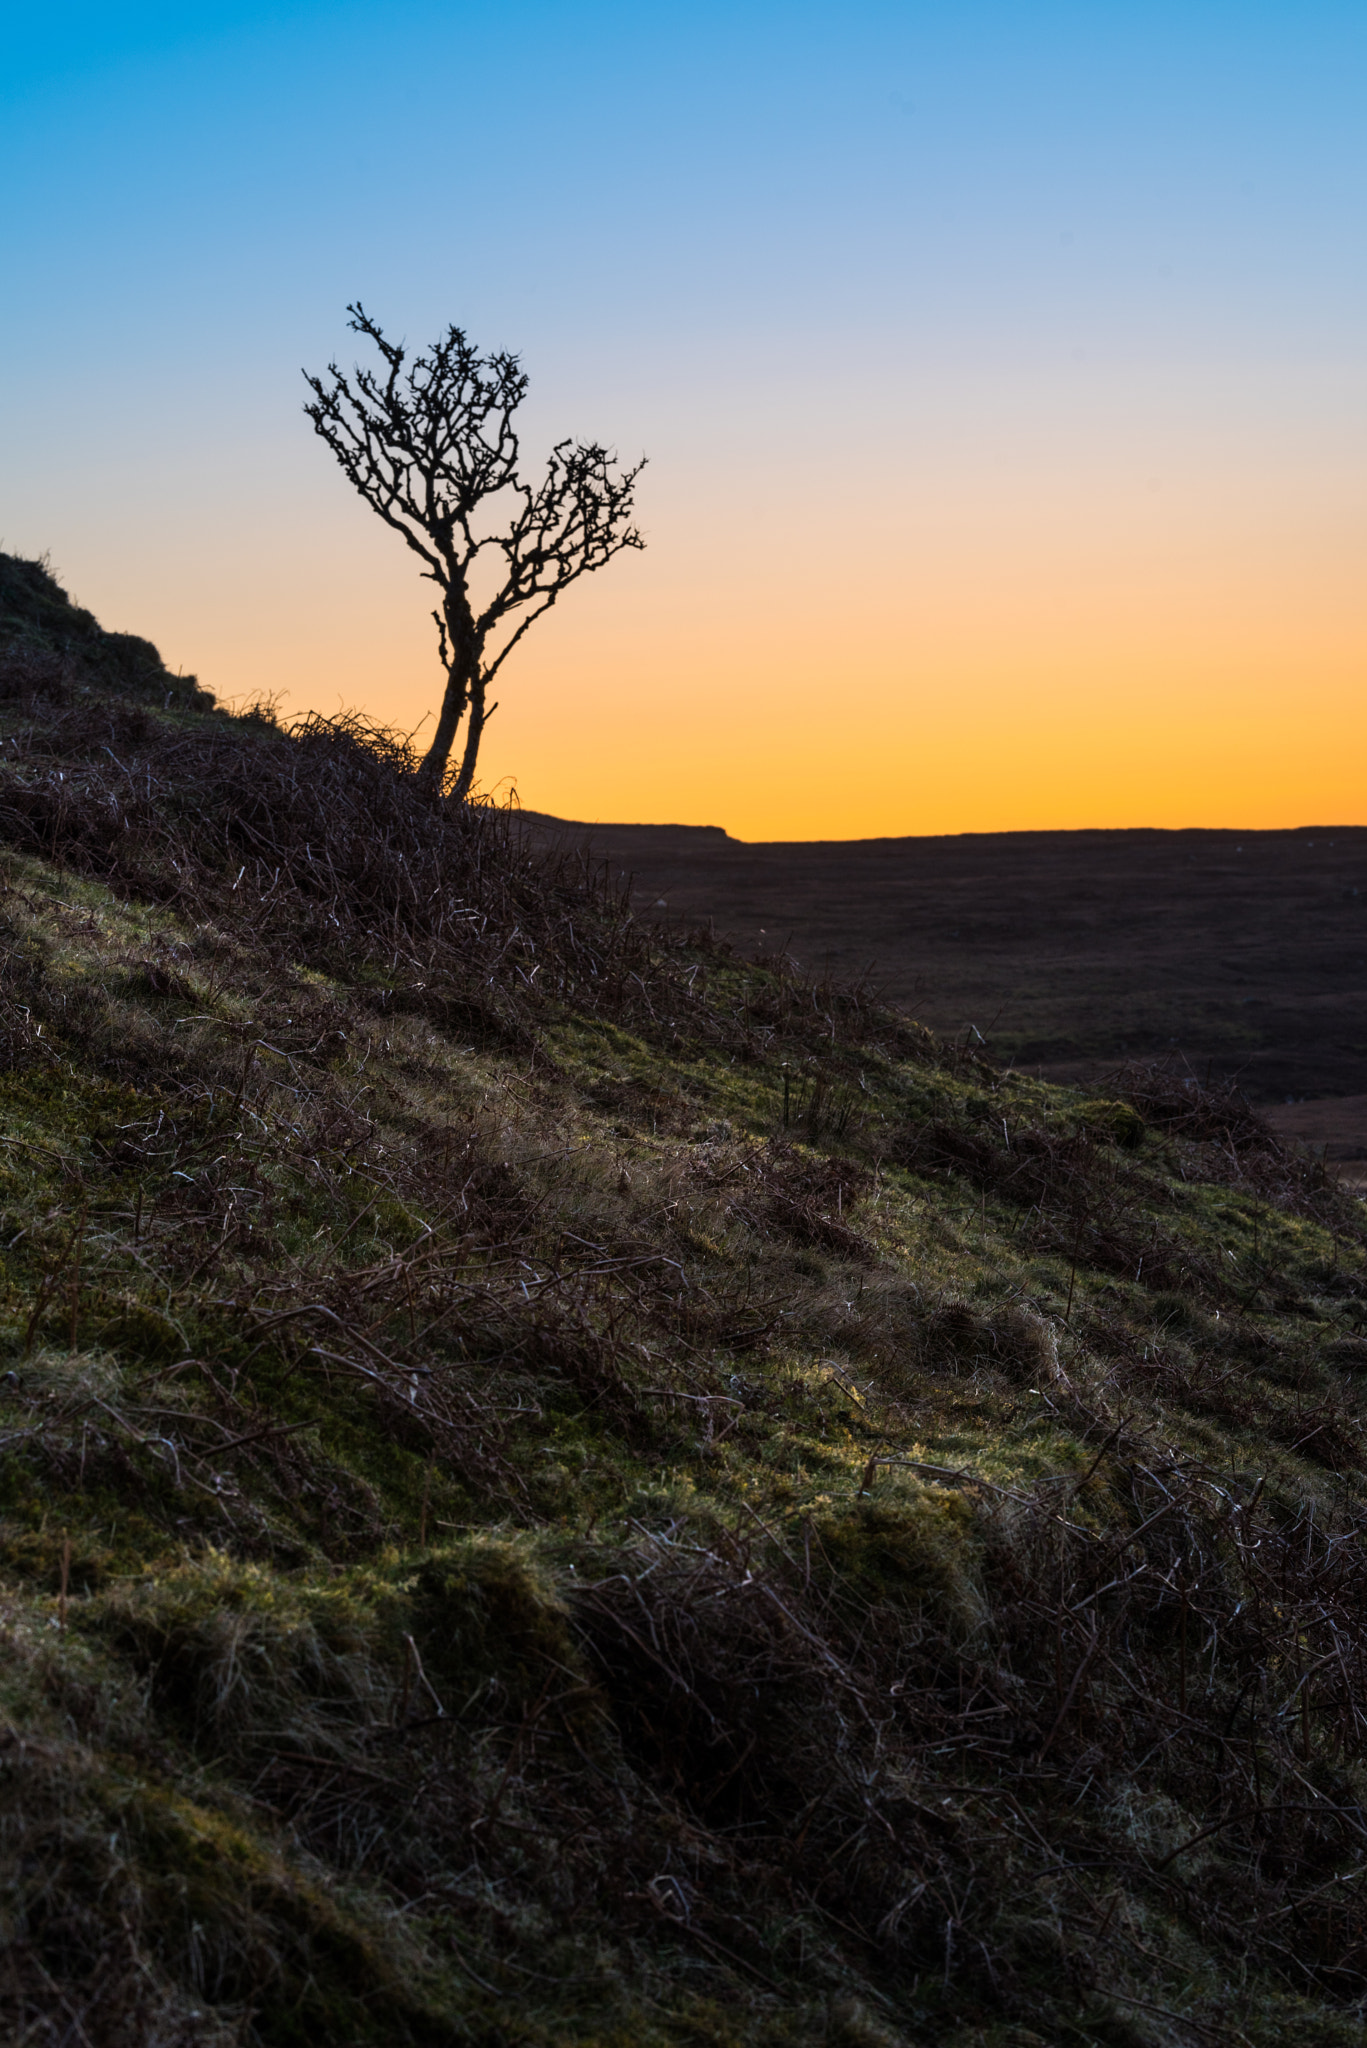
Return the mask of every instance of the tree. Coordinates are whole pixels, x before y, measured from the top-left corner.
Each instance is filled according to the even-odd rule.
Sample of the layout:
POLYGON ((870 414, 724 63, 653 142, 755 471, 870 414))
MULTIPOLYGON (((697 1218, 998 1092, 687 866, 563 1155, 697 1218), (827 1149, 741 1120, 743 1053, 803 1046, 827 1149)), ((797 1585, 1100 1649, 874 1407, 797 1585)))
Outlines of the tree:
POLYGON ((491 711, 488 688, 516 644, 571 583, 643 540, 630 521, 641 462, 624 471, 602 445, 564 440, 554 446, 540 484, 526 483, 519 472, 520 446, 512 418, 529 385, 517 356, 503 351, 483 357, 454 325, 428 352, 409 358, 405 348, 388 340, 359 302, 348 307, 350 328, 373 342, 383 361, 376 369, 357 368, 349 381, 332 362, 324 379, 303 373, 314 396, 304 409, 359 493, 424 561, 423 574, 440 586, 441 606, 434 613, 446 683, 436 731, 419 773, 439 789, 445 786, 449 759, 462 719, 467 720, 462 758, 452 794, 463 799, 471 785, 483 730, 491 711))

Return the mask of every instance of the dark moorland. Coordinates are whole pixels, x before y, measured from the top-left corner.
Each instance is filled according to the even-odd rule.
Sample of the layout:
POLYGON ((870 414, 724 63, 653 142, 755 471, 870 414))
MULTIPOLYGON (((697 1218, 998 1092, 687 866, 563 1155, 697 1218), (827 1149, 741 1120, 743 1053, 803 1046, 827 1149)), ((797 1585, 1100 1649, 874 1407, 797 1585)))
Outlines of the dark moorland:
POLYGON ((991 1056, 1059 1081, 1098 1081, 1128 1059, 1170 1058, 1205 1078, 1234 1078, 1252 1102, 1279 1107, 1273 1122, 1345 1161, 1367 1154, 1367 827, 1339 827, 1272 832, 1126 830, 749 844, 713 828, 571 824, 527 814, 537 834, 585 845, 635 880, 635 903, 690 922, 708 919, 743 951, 790 951, 808 970, 848 979, 869 970, 881 993, 939 1032, 990 1046, 991 1056))

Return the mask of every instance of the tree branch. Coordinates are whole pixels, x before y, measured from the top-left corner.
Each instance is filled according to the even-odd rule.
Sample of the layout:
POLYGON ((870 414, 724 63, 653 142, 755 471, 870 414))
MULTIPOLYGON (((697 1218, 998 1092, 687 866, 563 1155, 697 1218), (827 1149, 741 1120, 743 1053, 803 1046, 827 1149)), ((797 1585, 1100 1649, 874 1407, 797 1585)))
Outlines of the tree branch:
POLYGON ((410 357, 403 343, 390 341, 358 300, 348 307, 350 327, 373 344, 382 362, 377 368, 356 367, 350 379, 332 362, 324 379, 303 373, 313 397, 304 410, 355 489, 421 559, 444 593, 443 613, 434 613, 447 684, 438 732, 422 772, 443 779, 456 726, 469 706, 470 725, 457 793, 469 788, 482 725, 484 688, 531 626, 571 583, 644 540, 629 522, 642 462, 623 472, 602 444, 562 441, 553 448, 544 478, 534 488, 519 475, 520 439, 512 419, 529 383, 517 356, 505 351, 481 357, 462 329, 452 325, 427 352, 410 357), (505 570, 478 619, 473 616, 468 595, 470 570, 487 549, 502 552, 505 570), (480 535, 476 523, 479 513, 505 492, 518 502, 504 532, 480 535), (487 638, 510 614, 526 612, 492 662, 484 660, 487 638))

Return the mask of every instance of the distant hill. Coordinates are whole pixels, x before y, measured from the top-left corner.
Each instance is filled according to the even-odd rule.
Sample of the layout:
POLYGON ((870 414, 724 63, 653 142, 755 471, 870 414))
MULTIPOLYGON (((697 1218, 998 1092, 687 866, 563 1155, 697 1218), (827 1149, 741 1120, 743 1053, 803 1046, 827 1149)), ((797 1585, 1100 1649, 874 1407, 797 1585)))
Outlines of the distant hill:
POLYGON ((555 836, 582 840, 605 834, 614 848, 622 848, 639 842, 642 847, 724 843, 736 845, 724 828, 712 825, 650 824, 623 823, 601 826, 584 821, 566 820, 553 815, 522 808, 518 814, 524 823, 555 836))
POLYGON ((1275 832, 1117 830, 745 844, 712 827, 562 824, 537 818, 538 833, 591 847, 634 881, 637 904, 693 922, 707 920, 743 950, 787 948, 810 970, 851 978, 867 971, 886 996, 949 1036, 962 1036, 1045 1078, 1096 1082, 1127 1059, 1165 1057, 1203 1077, 1232 1079, 1259 1104, 1362 1094, 1367 1087, 1367 828, 1334 826, 1275 832))

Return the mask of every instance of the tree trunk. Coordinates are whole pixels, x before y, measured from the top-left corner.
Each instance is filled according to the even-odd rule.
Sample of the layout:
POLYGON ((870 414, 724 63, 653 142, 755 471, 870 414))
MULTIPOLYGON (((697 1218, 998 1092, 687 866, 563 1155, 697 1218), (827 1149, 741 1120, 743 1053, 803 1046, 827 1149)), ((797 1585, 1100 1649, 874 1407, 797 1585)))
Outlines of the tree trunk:
POLYGON ((455 737, 475 688, 480 687, 481 643, 463 586, 457 583, 447 587, 443 604, 444 628, 441 632, 442 650, 447 670, 447 681, 434 738, 419 768, 419 778, 441 790, 455 737))
POLYGON ((469 693, 469 716, 462 764, 452 792, 454 800, 463 801, 467 795, 473 779, 479 747, 487 714, 485 707, 486 685, 484 677, 477 671, 472 680, 469 693))
POLYGON ((469 698, 469 680, 454 664, 448 671, 447 683, 433 741, 420 766, 419 775, 421 780, 433 783, 439 790, 445 778, 446 769, 453 742, 469 698))

